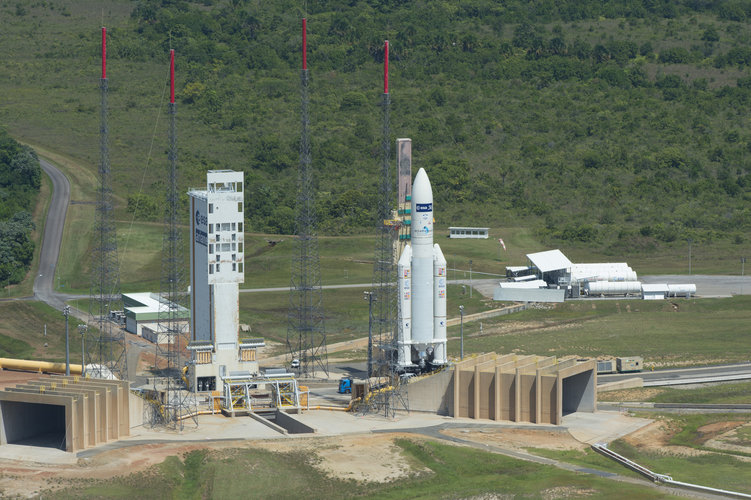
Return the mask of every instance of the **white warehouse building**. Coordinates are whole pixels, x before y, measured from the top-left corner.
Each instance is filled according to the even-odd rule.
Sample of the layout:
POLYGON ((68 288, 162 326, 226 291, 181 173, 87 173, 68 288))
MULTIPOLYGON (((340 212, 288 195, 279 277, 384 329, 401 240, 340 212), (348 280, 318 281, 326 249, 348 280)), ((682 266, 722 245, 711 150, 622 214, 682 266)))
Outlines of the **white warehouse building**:
POLYGON ((207 174, 207 185, 205 189, 193 189, 189 190, 191 215, 190 270, 191 284, 191 341, 188 347, 192 354, 188 376, 192 392, 216 390, 221 387, 221 377, 236 375, 255 376, 258 372, 255 349, 263 345, 262 339, 249 339, 241 341, 239 337, 239 284, 244 282, 244 240, 243 173, 229 170, 210 170, 207 174))

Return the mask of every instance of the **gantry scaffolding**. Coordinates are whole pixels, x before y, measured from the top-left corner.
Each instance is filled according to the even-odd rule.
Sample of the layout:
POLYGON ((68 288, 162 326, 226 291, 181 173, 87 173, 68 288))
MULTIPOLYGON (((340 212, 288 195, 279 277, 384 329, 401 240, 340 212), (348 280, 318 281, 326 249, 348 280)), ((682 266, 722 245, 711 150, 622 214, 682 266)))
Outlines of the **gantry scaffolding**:
POLYGON ((166 402, 154 415, 153 425, 165 425, 171 428, 182 428, 184 415, 195 415, 195 398, 189 396, 188 389, 182 376, 182 358, 183 338, 187 329, 184 312, 187 307, 187 285, 184 271, 185 263, 180 225, 181 212, 179 203, 177 165, 177 136, 174 67, 174 50, 170 50, 170 101, 168 105, 169 121, 169 184, 167 188, 166 197, 158 318, 156 342, 155 372, 161 376, 154 376, 154 393, 164 392, 164 397, 157 400, 166 402))
POLYGON ((223 378, 223 393, 221 408, 233 415, 239 412, 256 412, 272 410, 296 410, 301 408, 299 387, 294 376, 286 374, 278 377, 260 376, 253 377, 247 376, 228 376, 223 378))
POLYGON ((401 379, 397 371, 396 346, 396 315, 397 311, 396 282, 396 265, 395 244, 398 236, 400 224, 393 217, 393 194, 390 164, 390 107, 391 103, 388 84, 389 41, 384 43, 384 91, 382 97, 383 127, 382 148, 382 160, 376 221, 377 230, 372 297, 375 311, 370 319, 368 355, 369 397, 361 411, 380 413, 393 417, 397 409, 408 410, 408 403, 401 390, 401 379))
POLYGON ((318 243, 315 227, 316 221, 314 205, 314 194, 310 144, 308 107, 309 103, 308 90, 309 78, 306 55, 306 20, 302 19, 303 40, 302 49, 301 92, 302 96, 300 160, 296 217, 296 235, 291 269, 290 300, 288 316, 287 351, 290 360, 295 359, 299 360, 299 376, 304 377, 313 377, 318 369, 328 377, 328 363, 322 297, 318 243))
POLYGON ((106 378, 111 374, 122 380, 127 380, 127 369, 126 348, 124 328, 114 319, 113 311, 122 311, 122 299, 120 293, 119 268, 116 233, 113 210, 113 202, 108 145, 108 82, 106 72, 106 28, 102 27, 102 76, 100 80, 101 99, 99 185, 96 202, 94 232, 95 242, 92 251, 91 282, 89 301, 89 323, 96 326, 96 330, 88 329, 93 338, 88 343, 88 362, 91 366, 87 370, 88 375, 97 378, 106 378))

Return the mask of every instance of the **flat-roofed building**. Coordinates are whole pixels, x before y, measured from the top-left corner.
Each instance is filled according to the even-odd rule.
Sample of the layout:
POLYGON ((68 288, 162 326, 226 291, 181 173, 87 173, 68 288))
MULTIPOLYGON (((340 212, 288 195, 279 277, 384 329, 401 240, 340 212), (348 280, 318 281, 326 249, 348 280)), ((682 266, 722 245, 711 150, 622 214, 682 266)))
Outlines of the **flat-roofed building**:
POLYGON ((126 331, 135 334, 139 336, 143 336, 143 326, 147 326, 155 331, 160 319, 166 321, 170 311, 175 311, 174 315, 174 319, 185 324, 183 330, 187 330, 187 325, 190 318, 190 312, 187 308, 180 306, 170 306, 169 301, 161 297, 155 293, 143 292, 141 293, 127 293, 122 294, 124 310, 126 331))
POLYGON ((487 239, 489 234, 489 227, 449 227, 449 237, 453 239, 487 239))

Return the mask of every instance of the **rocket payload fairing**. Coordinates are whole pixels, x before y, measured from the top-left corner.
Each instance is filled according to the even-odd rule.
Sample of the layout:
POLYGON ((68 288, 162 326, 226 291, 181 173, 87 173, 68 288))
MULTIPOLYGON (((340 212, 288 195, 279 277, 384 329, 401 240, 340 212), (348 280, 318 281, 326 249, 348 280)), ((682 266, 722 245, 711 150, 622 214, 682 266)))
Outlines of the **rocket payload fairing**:
POLYGON ((424 169, 420 168, 414 179, 411 196, 411 246, 406 246, 398 262, 399 320, 398 345, 398 364, 403 367, 418 365, 422 368, 428 363, 435 365, 446 364, 446 261, 438 244, 434 244, 433 219, 433 197, 430 182, 424 169))

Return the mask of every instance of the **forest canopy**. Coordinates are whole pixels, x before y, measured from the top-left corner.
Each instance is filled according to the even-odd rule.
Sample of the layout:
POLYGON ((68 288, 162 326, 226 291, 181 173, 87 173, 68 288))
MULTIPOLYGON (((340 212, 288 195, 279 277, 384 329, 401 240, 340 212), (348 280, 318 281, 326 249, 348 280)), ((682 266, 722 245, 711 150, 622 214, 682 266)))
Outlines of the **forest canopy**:
POLYGON ((41 170, 38 157, 32 149, 17 142, 0 129, 0 284, 5 285, 19 282, 25 277, 33 258, 34 244, 29 235, 34 228, 30 213, 33 209, 41 184, 41 170))

